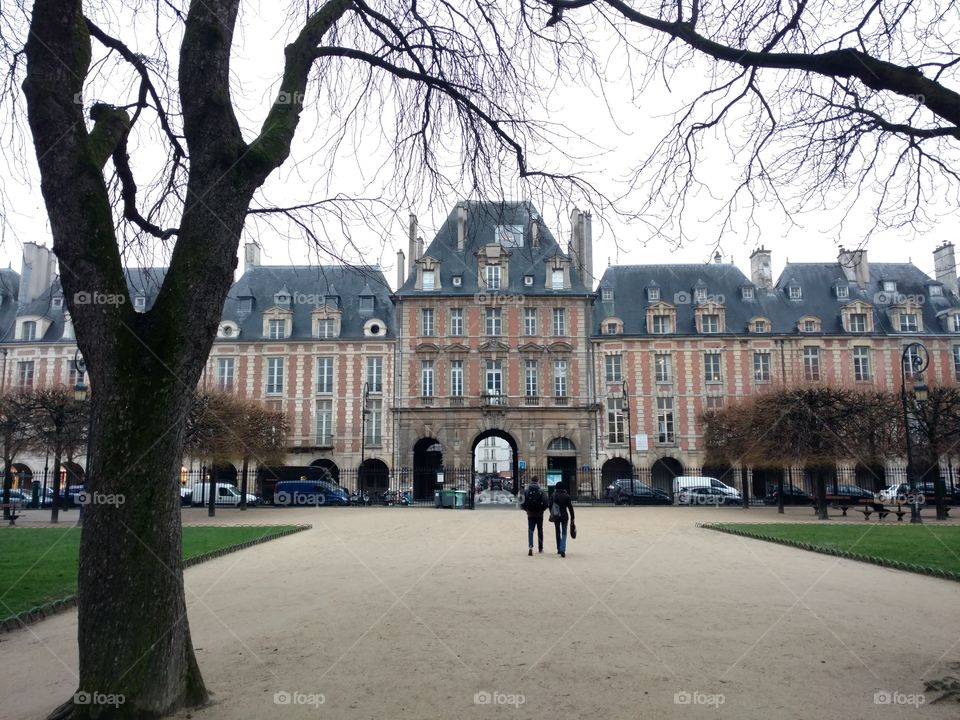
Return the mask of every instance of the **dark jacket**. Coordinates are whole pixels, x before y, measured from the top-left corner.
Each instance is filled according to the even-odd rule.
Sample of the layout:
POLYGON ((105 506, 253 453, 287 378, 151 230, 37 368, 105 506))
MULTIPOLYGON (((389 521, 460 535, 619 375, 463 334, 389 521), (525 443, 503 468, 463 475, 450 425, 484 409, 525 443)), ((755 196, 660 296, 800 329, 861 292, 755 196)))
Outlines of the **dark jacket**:
POLYGON ((565 524, 575 519, 575 514, 571 499, 567 491, 561 489, 554 492, 552 496, 552 504, 556 504, 559 506, 560 516, 559 518, 560 522, 565 524))
POLYGON ((521 505, 528 515, 535 516, 539 515, 541 518, 548 505, 548 497, 546 489, 537 484, 537 486, 540 490, 540 501, 534 506, 529 500, 531 499, 525 495, 524 501, 521 505))

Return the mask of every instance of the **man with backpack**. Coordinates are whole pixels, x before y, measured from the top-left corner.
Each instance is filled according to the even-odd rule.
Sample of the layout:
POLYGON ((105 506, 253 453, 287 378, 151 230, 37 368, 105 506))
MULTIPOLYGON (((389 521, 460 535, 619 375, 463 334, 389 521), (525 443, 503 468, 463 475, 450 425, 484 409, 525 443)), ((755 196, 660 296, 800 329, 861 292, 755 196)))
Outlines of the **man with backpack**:
POLYGON ((533 477, 525 489, 524 496, 521 507, 527 513, 528 529, 528 557, 533 555, 534 528, 537 532, 539 553, 543 553, 543 514, 547 507, 547 502, 537 477, 533 477))
POLYGON ((571 536, 576 538, 575 522, 575 514, 571 499, 562 482, 558 482, 555 486, 551 501, 550 521, 555 524, 557 551, 561 558, 565 558, 568 522, 572 528, 571 536))

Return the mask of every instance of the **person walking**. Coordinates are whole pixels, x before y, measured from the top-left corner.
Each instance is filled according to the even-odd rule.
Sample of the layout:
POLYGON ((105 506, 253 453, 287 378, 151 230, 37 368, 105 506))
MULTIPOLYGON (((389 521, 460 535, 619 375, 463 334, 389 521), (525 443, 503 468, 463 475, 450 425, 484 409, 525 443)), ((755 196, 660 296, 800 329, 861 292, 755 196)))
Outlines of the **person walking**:
POLYGON ((568 523, 574 522, 575 514, 571 499, 562 482, 557 482, 552 496, 550 521, 555 523, 555 528, 557 551, 561 557, 565 559, 565 553, 568 527, 568 523))
POLYGON ((528 557, 533 555, 534 528, 537 530, 538 548, 539 553, 543 553, 543 514, 548 505, 542 489, 539 484, 539 477, 533 477, 525 489, 524 496, 521 506, 525 511, 527 516, 528 536, 528 557))

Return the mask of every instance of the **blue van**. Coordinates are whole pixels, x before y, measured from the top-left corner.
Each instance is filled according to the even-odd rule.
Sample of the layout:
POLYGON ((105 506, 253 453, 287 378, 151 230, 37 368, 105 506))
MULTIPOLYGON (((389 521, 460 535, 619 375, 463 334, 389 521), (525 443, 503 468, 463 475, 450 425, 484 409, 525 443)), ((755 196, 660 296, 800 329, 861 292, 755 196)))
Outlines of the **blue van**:
POLYGON ((294 481, 278 481, 274 489, 273 504, 281 506, 294 506, 349 505, 349 494, 341 487, 327 480, 298 480, 294 481))

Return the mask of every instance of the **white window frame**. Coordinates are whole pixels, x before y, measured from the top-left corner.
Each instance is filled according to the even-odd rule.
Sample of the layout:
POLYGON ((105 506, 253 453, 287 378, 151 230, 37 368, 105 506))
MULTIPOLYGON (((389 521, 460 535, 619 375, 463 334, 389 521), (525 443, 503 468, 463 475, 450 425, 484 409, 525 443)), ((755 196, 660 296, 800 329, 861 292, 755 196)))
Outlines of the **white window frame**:
POLYGON ((868 382, 872 381, 872 374, 870 352, 869 346, 854 346, 852 352, 852 357, 855 382, 868 382))
POLYGON ((315 437, 317 445, 322 447, 331 445, 333 437, 333 402, 332 398, 322 398, 315 401, 315 437))
POLYGON ((605 372, 605 379, 607 383, 619 383, 623 381, 622 362, 622 354, 618 353, 610 353, 605 356, 604 370, 605 372))
POLYGON ((529 307, 524 308, 524 336, 536 336, 538 333, 538 323, 537 308, 529 307))
POLYGON ((370 356, 366 358, 366 381, 369 393, 383 393, 383 356, 370 356))
POLYGON ((451 308, 450 313, 450 332, 451 336, 463 336, 464 332, 464 312, 463 308, 451 308))
POLYGON ((820 358, 820 348, 816 346, 803 346, 803 366, 804 380, 807 382, 817 382, 821 381, 822 377, 820 358))
POLYGON ((221 357, 217 359, 217 386, 219 390, 229 392, 233 390, 235 379, 235 366, 236 368, 235 358, 231 357, 221 357))
POLYGON ((317 358, 316 363, 316 393, 321 394, 332 394, 334 387, 334 365, 335 361, 332 356, 322 356, 317 358))
POLYGON ((654 381, 658 384, 672 384, 673 380, 672 365, 672 355, 669 353, 656 353, 654 356, 654 381))
POLYGON ((675 421, 672 397, 658 397, 656 402, 657 408, 657 441, 661 444, 671 444, 675 443, 675 421))
POLYGON ((283 395, 284 389, 285 362, 286 358, 282 357, 266 357, 267 364, 266 383, 265 394, 272 396, 283 395))
POLYGON ((535 360, 526 360, 524 364, 524 384, 526 397, 535 397, 539 395, 539 363, 535 360))
POLYGON ((503 314, 501 308, 494 308, 486 307, 485 312, 484 325, 485 335, 489 337, 498 337, 502 335, 503 323, 503 314))
POLYGON ((493 290, 501 290, 502 271, 501 267, 498 265, 487 265, 484 272, 486 288, 493 290))
POLYGON ((566 360, 554 360, 554 397, 567 397, 568 390, 567 383, 567 378, 568 364, 566 360))
POLYGON ((420 308, 420 326, 421 336, 428 337, 433 337, 435 334, 435 316, 433 308, 420 308))
POLYGON ((461 360, 454 360, 450 362, 451 384, 451 396, 456 397, 462 397, 464 394, 464 362, 461 360))
POLYGON ((421 397, 429 398, 434 397, 436 388, 435 385, 434 364, 434 360, 421 360, 420 391, 421 397))
POLYGON ((558 308, 554 307, 552 315, 553 319, 553 336, 558 337, 566 336, 566 312, 565 308, 558 308))
POLYGON ((753 368, 754 381, 758 383, 767 383, 771 381, 771 353, 768 351, 754 351, 753 368))
POLYGON ((704 382, 712 384, 722 382, 722 356, 721 352, 709 351, 704 353, 703 359, 704 377, 704 382))

